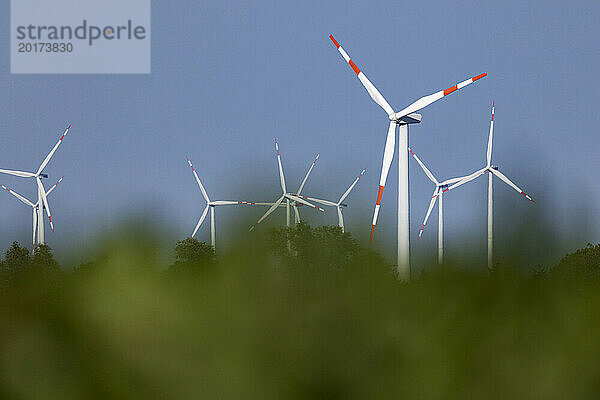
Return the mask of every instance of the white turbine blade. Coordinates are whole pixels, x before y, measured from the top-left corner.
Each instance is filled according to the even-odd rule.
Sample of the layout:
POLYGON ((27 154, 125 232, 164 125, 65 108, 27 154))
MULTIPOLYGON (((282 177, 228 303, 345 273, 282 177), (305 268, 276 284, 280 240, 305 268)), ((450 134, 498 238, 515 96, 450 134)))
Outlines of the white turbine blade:
POLYGON ((46 192, 46 196, 48 196, 62 181, 64 177, 65 176, 63 176, 46 192))
POLYGON ((338 218, 338 224, 342 229, 343 232, 344 230, 344 224, 342 212, 341 207, 338 206, 337 208, 338 218))
POLYGON ((193 232, 191 236, 193 238, 197 232, 203 222, 206 217, 210 207, 211 206, 207 205, 204 210, 193 232))
POLYGON ((346 191, 340 198, 337 204, 338 205, 340 205, 346 198, 353 189, 358 182, 359 180, 366 171, 368 169, 364 168, 359 175, 354 181, 351 185, 346 191))
POLYGON ((497 170, 493 169, 490 169, 494 175, 495 175, 518 192, 524 196, 529 200, 534 203, 536 202, 529 196, 525 193, 517 186, 512 182, 503 174, 497 170))
POLYGON ((375 207, 370 236, 370 243, 372 241, 381 203, 382 196, 392 160, 394 154, 395 146, 396 122, 391 121, 389 126, 384 153, 382 168, 377 199, 375 207))
POLYGON ((284 174, 281 161, 277 139, 275 139, 275 144, 277 155, 278 165, 279 169, 280 181, 283 193, 287 193, 286 187, 284 174))
POLYGON ((405 116, 418 111, 423 108, 440 99, 447 95, 472 83, 486 76, 486 73, 482 73, 482 74, 459 83, 449 88, 421 98, 416 101, 401 111, 396 113, 392 116, 395 120, 397 120, 405 116))
POLYGON ((20 177, 34 177, 37 176, 33 173, 21 171, 17 171, 0 169, 0 173, 2 173, 20 177))
POLYGON ((21 201, 27 205, 32 206, 30 207, 35 207, 35 206, 31 201, 26 198, 3 185, 0 185, 0 187, 7 191, 21 201))
POLYGON ((318 153, 315 159, 309 169, 300 186, 298 190, 297 195, 300 195, 303 188, 309 176, 317 161, 320 156, 320 153, 318 153))
POLYGON ((484 168, 478 171, 477 171, 472 174, 467 176, 463 179, 456 183, 446 188, 442 191, 439 194, 443 193, 458 187, 469 182, 486 173, 487 170, 488 169, 484 168))
POLYGON ((301 222, 299 211, 297 206, 295 204, 293 207, 295 215, 295 223, 297 224, 301 222))
POLYGON ((330 38, 338 50, 345 60, 351 67, 371 97, 379 106, 383 108, 386 113, 390 116, 394 113, 392 108, 381 94, 374 85, 370 82, 366 76, 356 65, 350 58, 349 56, 339 44, 331 34, 330 38))
POLYGON ((254 206, 269 206, 269 207, 275 204, 274 202, 238 202, 239 205, 254 206))
POLYGON ((431 198, 429 206, 421 228, 419 232, 418 238, 421 238, 422 234, 427 222, 432 210, 435 205, 439 193, 439 189, 440 188, 436 187, 431 198))
POLYGON ((203 196, 208 204, 210 200, 204 187, 190 159, 186 156, 187 161, 193 172, 195 178, 199 186, 203 196))
POLYGON ((44 206, 49 219, 50 226, 53 232, 54 232, 53 221, 52 223, 51 212, 48 203, 46 195, 45 190, 42 183, 40 178, 36 176, 36 180, 38 185, 39 194, 41 195, 43 203, 44 206))
POLYGON ((326 212, 325 211, 324 209, 314 205, 307 201, 299 197, 292 195, 287 194, 286 197, 290 198, 289 199, 313 208, 318 210, 322 212, 326 212))
POLYGON ((250 231, 251 231, 266 218, 276 209, 279 207, 285 198, 285 195, 279 198, 267 211, 250 229, 250 231))
POLYGON ((212 204, 210 205, 217 206, 237 205, 250 205, 250 203, 249 202, 239 201, 214 201, 210 203, 212 204))
POLYGON ((303 196, 302 197, 302 198, 314 202, 328 206, 332 206, 333 207, 337 206, 337 203, 327 200, 320 199, 311 197, 303 196))
POLYGON ((467 176, 463 176, 461 177, 457 177, 449 179, 446 180, 438 184, 438 188, 440 186, 448 186, 467 178, 467 176))
POLYGON ((488 169, 491 165, 492 149, 493 134, 494 122, 494 112, 495 104, 493 101, 493 104, 491 112, 491 117, 489 135, 487 150, 487 165, 488 169))
POLYGON ((36 174, 37 175, 39 175, 43 170, 46 166, 56 151, 69 131, 71 127, 71 125, 69 125, 69 126, 64 132, 56 144, 46 157, 40 166, 36 174))
POLYGON ((409 146, 408 150, 420 166, 427 176, 434 184, 438 185, 439 183, 430 171, 419 158, 412 150, 409 146))

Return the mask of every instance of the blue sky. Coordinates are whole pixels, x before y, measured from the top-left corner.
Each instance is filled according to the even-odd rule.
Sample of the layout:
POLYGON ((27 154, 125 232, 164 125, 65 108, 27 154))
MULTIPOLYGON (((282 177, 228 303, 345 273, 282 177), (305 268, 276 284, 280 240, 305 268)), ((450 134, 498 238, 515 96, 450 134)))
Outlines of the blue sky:
MULTIPOLYGON (((367 242, 377 189, 387 126, 387 115, 373 102, 328 38, 331 32, 397 111, 423 96, 486 71, 488 77, 422 110, 423 122, 410 130, 410 145, 437 176, 443 179, 473 171, 484 164, 491 102, 496 101, 496 122, 493 163, 539 202, 536 207, 501 183, 495 184, 495 219, 499 250, 515 247, 518 232, 526 237, 545 235, 528 253, 539 255, 541 262, 551 262, 565 252, 600 239, 600 188, 597 183, 600 141, 597 134, 599 89, 597 74, 600 58, 599 2, 483 2, 477 1, 413 3, 365 2, 283 2, 181 1, 152 3, 152 73, 148 75, 10 75, 9 12, 0 15, 5 34, 0 37, 0 91, 1 168, 35 169, 69 123, 74 127, 47 169, 51 182, 65 175, 64 185, 50 198, 57 233, 48 235, 48 243, 58 250, 91 244, 99 231, 104 232, 127 215, 136 215, 177 239, 190 234, 205 203, 184 158, 191 157, 212 199, 274 201, 280 194, 273 140, 278 137, 288 184, 296 188, 317 152, 322 153, 305 192, 334 200, 341 194, 365 165, 369 169, 347 201, 346 220, 350 232, 367 242)), ((485 263, 486 197, 487 184, 484 178, 449 195, 445 202, 447 255, 458 260, 474 257, 485 263)), ((5 249, 13 239, 30 244, 30 211, 8 194, 0 195, 0 245, 5 249)), ((396 232, 397 163, 395 158, 384 195, 375 246, 393 260, 396 232)), ((411 225, 415 239, 433 187, 411 159, 411 225)), ((228 235, 248 229, 232 222, 257 220, 261 209, 217 209, 218 244, 226 247, 228 235)), ((436 218, 420 241, 412 241, 415 264, 435 259, 436 218)), ((34 198, 34 185, 26 180, 5 176, 0 182, 34 198)), ((306 210, 302 215, 311 223, 336 223, 335 211, 323 217, 306 210)), ((209 239, 207 223, 199 232, 199 240, 209 239)), ((283 212, 270 221, 284 223, 283 212)))

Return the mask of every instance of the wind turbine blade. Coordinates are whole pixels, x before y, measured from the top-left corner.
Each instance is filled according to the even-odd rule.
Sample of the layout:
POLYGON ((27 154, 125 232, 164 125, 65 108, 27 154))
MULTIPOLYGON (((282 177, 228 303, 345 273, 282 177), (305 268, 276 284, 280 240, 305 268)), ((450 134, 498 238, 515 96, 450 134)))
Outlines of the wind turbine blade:
POLYGON ((320 153, 318 153, 315 159, 310 167, 301 184, 298 190, 297 195, 300 195, 303 188, 309 176, 317 161, 320 156, 320 153))
POLYGON ((422 162, 417 155, 413 152, 411 148, 409 147, 408 149, 411 154, 420 166, 427 176, 434 184, 438 185, 439 183, 430 171, 422 162))
POLYGON ((337 208, 338 218, 338 226, 342 228, 342 232, 344 232, 344 224, 342 212, 341 207, 338 206, 337 208))
POLYGON ((489 135, 487 150, 487 165, 488 169, 491 165, 492 149, 493 134, 494 122, 494 114, 495 104, 493 101, 493 104, 491 112, 491 117, 489 135))
POLYGON ((397 120, 405 116, 418 111, 423 108, 453 92, 466 86, 486 76, 487 76, 486 72, 482 74, 459 83, 449 88, 421 98, 416 101, 401 111, 396 113, 392 117, 397 120))
POLYGON ((495 175, 515 190, 524 196, 529 200, 534 203, 536 202, 529 196, 525 193, 517 186, 512 182, 503 174, 497 170, 494 169, 490 169, 494 175, 495 175))
POLYGON ((364 73, 360 71, 360 70, 352 60, 351 60, 349 56, 339 44, 331 34, 329 37, 345 60, 351 67, 371 97, 379 106, 383 108, 386 113, 390 116, 395 112, 386 100, 372 83, 368 79, 364 73))
POLYGON ((469 182, 486 173, 487 170, 488 169, 484 168, 478 171, 477 171, 472 174, 465 177, 465 178, 443 190, 440 194, 448 191, 458 187, 469 182))
POLYGON ((206 217, 210 207, 211 206, 207 205, 204 210, 193 232, 191 236, 193 238, 197 232, 203 222, 206 217))
POLYGON ((2 173, 20 177, 34 177, 37 176, 33 173, 21 171, 16 171, 10 170, 0 169, 0 173, 2 173))
POLYGON ((238 205, 249 205, 250 203, 242 201, 215 201, 211 202, 211 205, 216 206, 238 205))
POLYGON ((314 202, 328 206, 336 207, 337 205, 337 203, 327 200, 319 199, 311 197, 303 196, 302 197, 302 198, 314 202))
POLYGON ((429 206, 421 228, 419 232, 418 238, 421 238, 422 234, 432 210, 435 205, 439 193, 439 189, 440 188, 436 187, 431 198, 429 206))
POLYGON ((31 201, 26 198, 3 185, 0 185, 0 187, 7 191, 18 199, 22 202, 32 207, 36 207, 35 206, 31 201))
POLYGON ((446 180, 438 184, 438 186, 448 186, 467 178, 467 176, 462 176, 464 177, 457 177, 449 179, 446 180))
POLYGON ((46 157, 40 166, 37 172, 36 171, 36 175, 39 175, 43 170, 46 166, 58 148, 69 131, 71 127, 71 125, 69 125, 69 126, 64 132, 56 144, 46 157))
POLYGON ((287 193, 285 181, 284 172, 283 172, 281 160, 279 150, 277 139, 275 139, 275 144, 277 156, 279 170, 281 187, 284 194, 287 193))
POLYGON ((196 171, 190 159, 186 156, 187 161, 193 172, 195 178, 199 186, 203 196, 205 199, 207 203, 211 202, 204 187, 200 180, 196 171))
POLYGON ((278 208, 285 198, 285 195, 282 195, 267 211, 250 229, 250 231, 254 230, 257 225, 259 224, 266 218, 276 209, 278 208))
POLYGON ((318 210, 322 212, 326 212, 325 211, 324 209, 314 205, 307 201, 299 197, 292 195, 288 194, 285 196, 289 198, 289 199, 313 208, 318 210))
POLYGON ((293 207, 295 215, 295 222, 296 224, 300 223, 300 216, 298 208, 295 204, 293 207))
POLYGON ((272 202, 238 202, 239 205, 254 206, 271 206, 276 203, 272 202))
POLYGON ((49 219, 50 226, 54 234, 54 229, 52 220, 51 216, 51 212, 48 203, 46 195, 45 190, 42 183, 40 178, 36 176, 36 179, 38 186, 39 193, 42 198, 43 204, 44 206, 49 219))
POLYGON ((64 177, 65 176, 63 176, 46 192, 46 196, 48 196, 62 181, 64 177))
POLYGON ((340 198, 337 204, 339 206, 346 198, 353 189, 358 182, 359 180, 366 171, 366 168, 364 168, 359 175, 354 181, 351 185, 346 191, 340 198))
POLYGON ((375 207, 370 236, 370 243, 372 241, 380 207, 382 197, 385 185, 394 153, 395 145, 396 123, 391 121, 389 125, 385 148, 382 168, 379 187, 377 199, 375 207))

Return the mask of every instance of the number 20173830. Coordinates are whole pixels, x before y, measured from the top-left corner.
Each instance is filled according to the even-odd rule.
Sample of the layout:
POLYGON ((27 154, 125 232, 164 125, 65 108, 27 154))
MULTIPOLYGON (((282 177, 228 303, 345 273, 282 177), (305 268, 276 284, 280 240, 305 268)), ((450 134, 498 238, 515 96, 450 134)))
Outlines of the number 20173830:
POLYGON ((26 42, 19 42, 17 48, 19 53, 71 53, 73 50, 73 43, 61 43, 39 42, 32 43, 26 42))

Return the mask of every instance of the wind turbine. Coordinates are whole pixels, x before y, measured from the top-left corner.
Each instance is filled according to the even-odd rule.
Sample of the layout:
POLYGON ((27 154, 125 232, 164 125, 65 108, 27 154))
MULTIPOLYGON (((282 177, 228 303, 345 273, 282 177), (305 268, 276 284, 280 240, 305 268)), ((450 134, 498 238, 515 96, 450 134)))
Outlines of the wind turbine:
MULTIPOLYGON (((302 197, 305 198, 305 197, 300 195, 310 174, 320 156, 320 153, 318 153, 315 158, 315 159, 309 168, 297 192, 296 191, 296 196, 302 197)), ((298 207, 302 205, 294 201, 291 204, 294 211, 295 217, 295 224, 301 223, 300 222, 300 216, 299 212, 298 207)))
POLYGON ((408 154, 408 125, 420 123, 421 115, 415 112, 455 91, 464 87, 486 76, 484 73, 466 80, 444 90, 423 97, 396 113, 382 95, 350 58, 333 36, 329 35, 332 41, 345 60, 353 70, 371 97, 388 114, 389 125, 384 154, 378 194, 375 208, 370 237, 370 242, 372 240, 378 216, 382 196, 390 166, 393 159, 395 143, 396 126, 399 130, 398 155, 399 159, 398 190, 398 251, 397 264, 399 278, 405 280, 410 279, 409 197, 408 154))
POLYGON ((467 177, 459 177, 448 179, 440 183, 409 146, 408 150, 429 179, 434 183, 435 187, 425 218, 419 233, 418 238, 421 238, 424 229, 438 197, 439 197, 438 212, 438 263, 442 265, 443 261, 444 242, 443 235, 444 230, 443 225, 443 195, 440 195, 444 189, 455 183, 467 177))
POLYGON ((215 207, 220 206, 239 205, 263 206, 268 205, 269 207, 273 203, 257 203, 242 201, 211 201, 190 159, 186 157, 187 161, 193 172, 193 174, 204 197, 207 203, 207 204, 191 236, 194 237, 206 217, 209 210, 211 215, 210 229, 211 233, 211 244, 214 249, 215 247, 216 236, 215 229, 215 207))
POLYGON ((329 206, 336 207, 338 215, 338 224, 341 228, 343 233, 345 231, 344 222, 342 212, 342 207, 348 207, 343 202, 356 185, 361 177, 366 172, 366 168, 361 171, 359 175, 350 186, 344 193, 337 202, 334 202, 327 200, 320 199, 312 197, 302 196, 306 199, 318 203, 329 206))
POLYGON ((50 209, 47 202, 46 193, 41 178, 48 178, 48 175, 42 173, 45 168, 56 151, 71 128, 71 125, 69 125, 53 148, 43 161, 35 173, 29 172, 0 169, 0 173, 3 173, 20 177, 33 178, 36 180, 38 195, 38 199, 37 203, 43 204, 43 207, 38 207, 37 215, 38 227, 38 244, 42 244, 45 243, 45 236, 43 220, 43 209, 45 208, 52 231, 54 232, 54 229, 50 209))
MULTIPOLYGON (((39 237, 39 226, 40 222, 43 226, 43 219, 38 221, 38 213, 40 213, 40 208, 45 209, 45 207, 41 204, 39 199, 35 204, 31 201, 18 193, 7 187, 3 185, 0 185, 1 188, 7 191, 18 199, 25 204, 32 207, 33 221, 33 249, 35 249, 36 245, 41 244, 39 237)), ((60 184, 64 177, 62 177, 45 193, 46 197, 60 184)), ((43 210, 41 212, 43 215, 43 210)))
POLYGON ((496 176, 530 201, 536 203, 533 199, 512 182, 503 174, 499 171, 497 166, 491 164, 494 121, 495 104, 493 104, 491 111, 491 117, 489 135, 486 157, 486 166, 447 188, 442 191, 445 192, 453 189, 471 181, 484 174, 488 173, 488 232, 487 236, 488 240, 488 268, 493 268, 493 192, 492 175, 496 176))
MULTIPOLYGON (((251 231, 266 218, 286 200, 286 223, 287 227, 290 227, 290 206, 294 203, 298 205, 302 204, 316 209, 322 212, 326 210, 314 205, 298 196, 297 194, 288 192, 287 189, 278 146, 277 140, 275 138, 275 144, 281 185, 282 191, 282 196, 275 202, 271 206, 267 211, 250 229, 251 231)), ((300 192, 314 164, 314 161, 302 184, 299 191, 300 192)))

